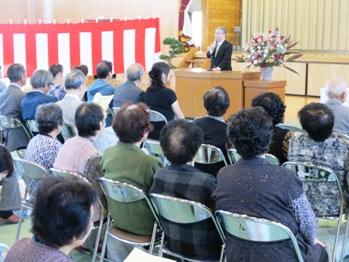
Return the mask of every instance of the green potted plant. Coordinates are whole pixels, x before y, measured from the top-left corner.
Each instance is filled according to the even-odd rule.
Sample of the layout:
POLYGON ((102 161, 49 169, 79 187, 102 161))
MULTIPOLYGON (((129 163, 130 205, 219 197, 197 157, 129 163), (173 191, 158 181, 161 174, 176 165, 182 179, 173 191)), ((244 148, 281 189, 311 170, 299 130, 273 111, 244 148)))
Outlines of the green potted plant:
POLYGON ((182 42, 179 41, 174 38, 168 37, 167 37, 163 40, 163 44, 169 46, 169 50, 168 54, 161 54, 159 59, 166 60, 171 68, 175 68, 175 67, 172 63, 172 59, 177 56, 177 55, 185 52, 185 48, 182 42))

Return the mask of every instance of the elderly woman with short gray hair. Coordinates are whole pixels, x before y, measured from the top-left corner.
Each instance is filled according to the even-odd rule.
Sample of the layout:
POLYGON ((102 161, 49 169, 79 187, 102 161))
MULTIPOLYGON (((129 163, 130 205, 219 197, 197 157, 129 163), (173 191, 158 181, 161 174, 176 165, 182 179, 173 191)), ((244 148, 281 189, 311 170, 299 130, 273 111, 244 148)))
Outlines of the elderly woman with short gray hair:
MULTIPOLYGON (((56 138, 60 133, 63 120, 62 112, 61 108, 57 105, 53 104, 47 104, 39 106, 39 107, 36 113, 35 119, 38 125, 39 133, 35 137, 31 139, 26 150, 25 159, 32 162, 36 163, 42 166, 47 169, 53 168, 53 164, 62 145, 56 138)), ((34 194, 37 184, 35 181, 25 181, 26 183, 27 189, 30 194, 34 194)))
POLYGON ((32 87, 32 91, 28 92, 23 99, 21 103, 21 115, 23 120, 34 120, 36 111, 39 105, 58 101, 57 99, 51 96, 47 95, 48 92, 53 84, 53 77, 51 73, 45 70, 38 70, 31 76, 30 83, 32 87))

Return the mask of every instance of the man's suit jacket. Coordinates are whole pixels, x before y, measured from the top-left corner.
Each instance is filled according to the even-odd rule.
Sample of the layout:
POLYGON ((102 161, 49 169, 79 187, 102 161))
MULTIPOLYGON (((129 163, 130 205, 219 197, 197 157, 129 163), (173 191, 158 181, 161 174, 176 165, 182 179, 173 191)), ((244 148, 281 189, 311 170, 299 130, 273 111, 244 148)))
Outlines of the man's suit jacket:
MULTIPOLYGON (((0 115, 2 115, 13 118, 21 120, 21 115, 20 108, 21 102, 25 94, 18 86, 11 84, 10 83, 9 87, 0 94, 0 115)), ((6 131, 5 136, 6 142, 5 140, 5 145, 10 152, 19 148, 22 148, 27 146, 29 140, 24 130, 20 128, 12 129, 6 131)))
POLYGON ((211 68, 219 67, 222 71, 230 71, 232 70, 231 63, 231 58, 233 50, 232 45, 229 41, 225 40, 224 40, 220 47, 219 47, 216 55, 216 47, 211 54, 209 50, 207 53, 207 57, 211 59, 211 68))
POLYGON ((142 88, 141 90, 133 81, 128 80, 115 89, 113 100, 113 106, 116 107, 120 107, 126 102, 131 102, 136 103, 140 102, 140 96, 143 92, 142 88))

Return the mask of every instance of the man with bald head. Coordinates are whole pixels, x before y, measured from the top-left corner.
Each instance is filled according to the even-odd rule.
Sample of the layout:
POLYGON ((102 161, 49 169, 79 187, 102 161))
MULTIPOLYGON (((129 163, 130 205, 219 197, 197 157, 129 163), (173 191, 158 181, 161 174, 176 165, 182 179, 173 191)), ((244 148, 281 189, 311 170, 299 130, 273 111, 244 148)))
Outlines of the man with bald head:
POLYGON ((133 64, 127 69, 126 73, 127 77, 127 81, 115 89, 113 100, 113 107, 120 107, 126 102, 131 102, 136 103, 140 102, 140 96, 143 92, 143 90, 139 88, 140 83, 144 74, 144 69, 142 65, 135 63, 137 64, 133 64))
POLYGON ((348 86, 344 79, 340 78, 336 78, 328 81, 326 88, 326 93, 329 99, 326 104, 333 112, 335 117, 334 126, 333 130, 344 134, 349 135, 349 107, 342 105, 346 100, 347 95, 348 91, 348 86))

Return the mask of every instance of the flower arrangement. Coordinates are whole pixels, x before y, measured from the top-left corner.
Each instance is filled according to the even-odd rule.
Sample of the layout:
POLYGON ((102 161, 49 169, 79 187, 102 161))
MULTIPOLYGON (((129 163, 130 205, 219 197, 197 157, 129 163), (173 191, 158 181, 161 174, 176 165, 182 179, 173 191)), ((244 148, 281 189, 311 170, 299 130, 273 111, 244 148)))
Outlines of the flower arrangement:
POLYGON ((263 68, 267 67, 282 66, 291 71, 298 74, 295 70, 285 65, 284 62, 290 62, 295 60, 301 57, 303 53, 292 51, 290 50, 299 43, 297 42, 293 42, 290 36, 286 37, 281 35, 278 29, 273 30, 275 31, 269 31, 267 34, 257 33, 252 36, 252 40, 248 43, 245 49, 245 55, 240 56, 236 57, 238 62, 249 62, 248 69, 253 65, 254 66, 263 68))

